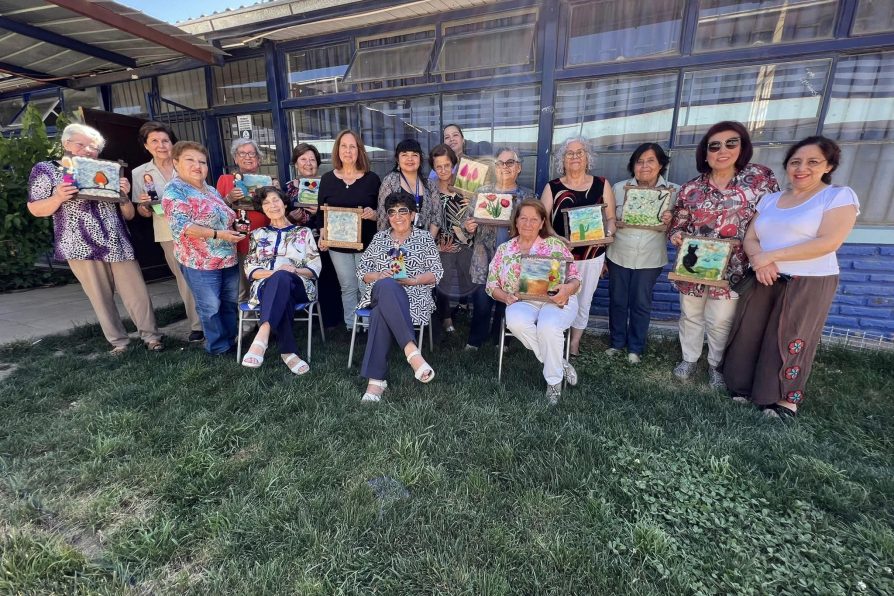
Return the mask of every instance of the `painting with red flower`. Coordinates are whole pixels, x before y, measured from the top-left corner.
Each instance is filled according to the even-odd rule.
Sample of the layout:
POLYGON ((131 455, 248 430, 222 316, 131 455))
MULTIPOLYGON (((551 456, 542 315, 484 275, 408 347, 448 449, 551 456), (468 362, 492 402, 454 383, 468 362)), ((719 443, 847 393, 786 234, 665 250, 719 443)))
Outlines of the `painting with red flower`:
POLYGON ((484 184, 488 176, 489 169, 488 164, 462 157, 457 167, 457 174, 454 182, 454 186, 461 194, 470 196, 475 194, 478 188, 484 184))
POLYGON ((122 166, 117 162, 75 156, 71 158, 72 172, 75 184, 78 188, 78 198, 109 202, 123 202, 120 190, 120 177, 122 166))
POLYGON ((511 194, 499 193, 478 193, 475 199, 473 215, 473 220, 477 223, 485 225, 502 226, 509 226, 509 222, 513 206, 513 198, 511 194))

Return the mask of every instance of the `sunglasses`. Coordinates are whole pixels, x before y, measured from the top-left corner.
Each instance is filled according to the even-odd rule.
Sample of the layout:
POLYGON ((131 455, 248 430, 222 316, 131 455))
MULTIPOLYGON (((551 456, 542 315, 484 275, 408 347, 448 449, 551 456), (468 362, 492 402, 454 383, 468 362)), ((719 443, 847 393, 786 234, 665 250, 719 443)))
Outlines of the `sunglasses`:
POLYGON ((707 150, 712 153, 719 152, 722 146, 724 146, 730 150, 734 149, 740 146, 741 142, 741 137, 732 137, 723 142, 719 141, 712 141, 707 144, 707 150))
POLYGON ((401 208, 394 208, 386 210, 389 217, 393 217, 399 215, 407 216, 411 210, 405 207, 401 208))

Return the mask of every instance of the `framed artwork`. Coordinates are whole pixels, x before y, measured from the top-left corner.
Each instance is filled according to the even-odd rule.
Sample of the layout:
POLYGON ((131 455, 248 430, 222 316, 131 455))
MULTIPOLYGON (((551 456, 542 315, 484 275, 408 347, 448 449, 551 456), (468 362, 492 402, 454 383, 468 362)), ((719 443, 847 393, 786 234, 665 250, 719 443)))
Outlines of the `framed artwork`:
POLYGON ((672 270, 668 275, 669 279, 725 288, 729 288, 729 283, 725 278, 727 269, 733 248, 739 241, 732 239, 720 239, 689 236, 684 235, 672 270))
POLYGON ((300 178, 298 181, 294 180, 289 183, 297 192, 297 200, 299 204, 306 205, 317 205, 318 201, 320 178, 300 178))
POLYGON ((469 159, 466 157, 462 157, 459 162, 457 168, 457 174, 454 183, 454 188, 464 195, 474 195, 479 187, 485 184, 489 169, 488 165, 482 162, 469 159))
POLYGON ((396 280, 407 279, 408 275, 406 268, 407 254, 405 249, 401 247, 390 248, 388 252, 388 256, 390 259, 390 270, 392 274, 392 278, 396 280))
POLYGON ((319 242, 324 247, 348 248, 359 250, 364 249, 361 237, 363 207, 350 208, 331 207, 325 204, 319 208, 324 211, 324 229, 326 233, 326 239, 319 242))
POLYGON ((477 193, 475 200, 475 206, 472 217, 474 222, 485 225, 509 226, 513 203, 513 195, 506 193, 477 193))
POLYGON ((667 226, 662 223, 661 217, 664 212, 670 209, 673 199, 674 189, 665 187, 647 187, 631 185, 626 185, 624 192, 624 201, 619 224, 626 227, 665 231, 667 226))
POLYGON ((556 293, 556 286, 565 282, 568 262, 567 260, 553 257, 530 255, 521 255, 521 267, 519 279, 519 297, 524 300, 547 301, 556 293))
POLYGON ((75 156, 71 158, 71 175, 78 190, 78 198, 117 203, 124 202, 120 190, 120 184, 122 165, 118 162, 107 161, 75 156))
POLYGON ((147 202, 140 203, 137 196, 133 196, 133 202, 139 205, 156 206, 161 204, 161 199, 158 193, 153 176, 149 173, 146 173, 142 176, 143 180, 143 186, 147 195, 151 199, 147 202))
POLYGON ((253 192, 259 188, 266 186, 271 186, 273 185, 271 177, 266 175, 250 174, 242 174, 243 184, 248 188, 250 192, 253 192))
POLYGON ((562 211, 565 222, 566 237, 571 247, 599 245, 612 243, 614 239, 606 234, 605 205, 598 204, 579 207, 568 208, 562 211))

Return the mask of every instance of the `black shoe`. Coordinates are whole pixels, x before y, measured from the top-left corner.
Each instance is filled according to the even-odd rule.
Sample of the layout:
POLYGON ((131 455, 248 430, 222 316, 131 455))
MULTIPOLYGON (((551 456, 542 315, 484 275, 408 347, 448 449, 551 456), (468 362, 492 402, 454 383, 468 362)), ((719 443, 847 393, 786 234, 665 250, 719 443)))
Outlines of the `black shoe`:
POLYGON ((199 330, 197 331, 193 331, 189 334, 188 338, 188 342, 193 343, 197 343, 204 342, 205 338, 203 331, 199 330))

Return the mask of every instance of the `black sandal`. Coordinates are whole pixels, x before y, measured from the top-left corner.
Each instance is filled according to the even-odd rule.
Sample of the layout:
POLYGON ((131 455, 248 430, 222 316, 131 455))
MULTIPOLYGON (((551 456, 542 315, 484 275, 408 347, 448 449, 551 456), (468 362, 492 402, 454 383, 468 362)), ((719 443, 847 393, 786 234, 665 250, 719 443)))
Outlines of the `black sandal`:
POLYGON ((763 411, 766 416, 772 418, 778 418, 784 422, 792 421, 798 416, 798 412, 776 403, 763 407, 763 411))

